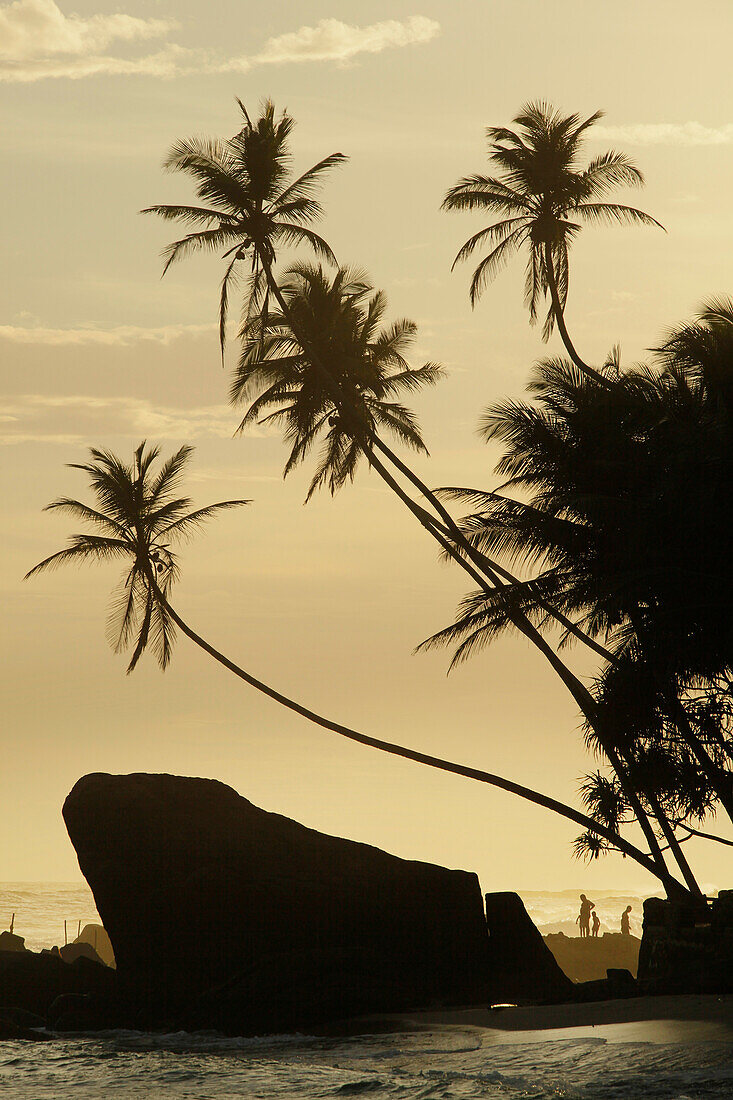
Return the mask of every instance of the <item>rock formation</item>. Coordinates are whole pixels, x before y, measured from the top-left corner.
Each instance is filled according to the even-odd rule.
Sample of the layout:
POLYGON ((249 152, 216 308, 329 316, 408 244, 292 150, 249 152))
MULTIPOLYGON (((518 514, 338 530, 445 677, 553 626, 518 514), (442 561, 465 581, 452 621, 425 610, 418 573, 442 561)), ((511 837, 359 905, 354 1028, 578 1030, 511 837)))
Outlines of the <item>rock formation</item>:
POLYGON ((498 892, 486 894, 486 916, 489 935, 489 992, 492 1003, 536 1003, 540 1001, 562 1001, 570 999, 573 993, 573 984, 560 968, 528 914, 520 897, 514 892, 498 892))
POLYGON ((400 859, 371 846, 320 834, 285 817, 260 810, 221 782, 164 775, 93 775, 78 780, 62 810, 67 828, 114 949, 121 989, 148 1014, 140 1022, 219 1027, 246 1033, 281 1030, 360 1013, 398 1011, 434 1005, 481 1003, 487 996, 488 940, 476 875, 400 859))
POLYGON ((78 997, 112 997, 115 993, 115 972, 111 969, 82 957, 71 963, 64 962, 58 952, 45 951, 39 952, 0 952, 0 1016, 7 1018, 9 1013, 24 1010, 45 1019, 53 1002, 60 996, 71 995, 78 997))
POLYGON ((656 993, 733 993, 733 891, 725 890, 710 901, 694 904, 651 898, 644 902, 643 932, 639 958, 638 977, 648 991, 656 993))

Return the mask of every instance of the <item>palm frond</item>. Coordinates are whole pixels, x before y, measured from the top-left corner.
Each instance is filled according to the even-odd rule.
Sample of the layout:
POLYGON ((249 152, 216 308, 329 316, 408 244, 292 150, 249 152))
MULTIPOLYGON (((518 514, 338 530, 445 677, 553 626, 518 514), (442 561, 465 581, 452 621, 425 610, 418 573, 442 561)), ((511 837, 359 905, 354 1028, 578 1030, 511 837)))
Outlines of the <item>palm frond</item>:
POLYGON ((25 575, 24 579, 28 579, 42 572, 54 569, 63 564, 79 562, 92 559, 100 562, 128 555, 130 551, 129 544, 125 541, 88 535, 81 535, 72 537, 70 546, 48 557, 35 566, 25 575))
POLYGON ((158 537, 178 537, 187 536, 191 534, 202 525, 204 521, 219 511, 250 504, 252 500, 241 499, 235 500, 218 502, 198 509, 184 516, 178 518, 168 525, 159 530, 158 537))

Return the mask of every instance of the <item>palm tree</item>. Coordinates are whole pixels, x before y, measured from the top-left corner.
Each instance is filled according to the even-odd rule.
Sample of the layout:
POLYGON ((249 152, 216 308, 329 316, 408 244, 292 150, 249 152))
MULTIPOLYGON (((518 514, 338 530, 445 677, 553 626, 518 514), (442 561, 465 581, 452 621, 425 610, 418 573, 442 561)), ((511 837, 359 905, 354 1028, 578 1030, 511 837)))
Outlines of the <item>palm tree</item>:
POLYGON ((222 501, 192 511, 190 498, 176 496, 184 470, 194 450, 185 445, 164 462, 156 475, 152 471, 161 451, 142 442, 135 451, 131 466, 107 451, 90 448, 91 462, 69 466, 87 472, 95 498, 95 507, 65 496, 47 505, 46 510, 60 511, 82 520, 96 531, 72 536, 69 546, 41 561, 27 574, 25 579, 68 563, 121 561, 126 568, 111 600, 106 633, 115 652, 132 651, 127 673, 132 671, 149 645, 163 670, 170 663, 175 630, 167 597, 180 572, 177 557, 171 546, 194 533, 209 518, 220 511, 247 505, 247 500, 222 501))
MULTIPOLYGON (((264 331, 257 317, 244 331, 241 361, 232 385, 232 398, 250 403, 239 429, 273 409, 263 420, 280 423, 291 451, 285 467, 286 474, 309 453, 320 433, 326 433, 325 448, 308 494, 309 498, 320 484, 328 484, 333 493, 352 473, 361 453, 392 488, 395 484, 374 453, 383 417, 374 396, 383 394, 384 376, 412 385, 435 381, 436 366, 428 364, 419 372, 409 370, 400 350, 397 375, 384 375, 381 350, 394 354, 396 335, 412 335, 415 328, 402 321, 390 330, 388 339, 376 336, 376 323, 381 319, 384 303, 382 294, 368 298, 369 288, 364 279, 340 270, 332 281, 318 268, 296 267, 282 289, 288 307, 287 316, 273 316, 264 331), (309 356, 315 351, 330 376, 337 379, 338 397, 314 368, 309 356)), ((625 775, 623 761, 615 755, 612 739, 601 730, 601 711, 574 673, 561 661, 522 608, 507 593, 489 560, 482 556, 483 576, 461 557, 472 577, 481 584, 479 598, 501 608, 501 614, 538 647, 570 690, 622 778, 626 799, 642 822, 650 845, 654 849, 656 843, 642 803, 635 798, 631 775, 625 775)), ((418 514, 412 498, 401 496, 441 546, 451 546, 422 514, 418 514)), ((412 430, 405 438, 417 448, 422 440, 412 434, 416 427, 414 419, 406 420, 407 410, 400 407, 400 420, 412 430)), ((394 428, 394 407, 386 424, 394 428)), ((694 878, 681 857, 691 884, 694 878)))
MULTIPOLYGON (((497 469, 505 480, 501 492, 449 489, 446 495, 469 502, 475 510, 461 523, 465 536, 480 550, 522 562, 534 575, 511 588, 512 599, 543 629, 549 616, 536 603, 538 593, 575 619, 613 651, 596 684, 596 703, 622 739, 621 754, 631 761, 644 800, 672 809, 657 818, 685 822, 687 814, 698 817, 719 800, 733 820, 733 741, 730 735, 733 592, 726 563, 731 538, 733 441, 733 303, 718 300, 705 305, 695 321, 672 332, 657 354, 657 364, 628 371, 608 390, 593 385, 568 361, 548 360, 538 366, 530 385, 534 403, 505 401, 489 409, 481 422, 485 438, 502 441, 506 449, 497 469), (676 795, 690 795, 685 813, 673 802, 676 795)), ((465 599, 455 623, 432 637, 427 644, 457 643, 454 663, 471 654, 513 623, 496 597, 478 591, 465 599)))
POLYGON ((396 399, 402 393, 439 382, 444 372, 433 362, 413 370, 403 357, 417 333, 415 323, 403 318, 381 329, 387 299, 381 291, 374 292, 362 273, 339 268, 332 279, 319 267, 300 264, 286 272, 280 288, 289 314, 270 313, 264 328, 256 317, 243 328, 241 357, 231 387, 232 401, 249 405, 238 430, 255 421, 281 424, 291 449, 284 471, 286 476, 320 442, 322 451, 306 500, 323 484, 333 493, 354 476, 361 455, 372 461, 374 438, 380 428, 392 433, 400 442, 418 452, 428 453, 413 412, 396 399), (314 349, 337 385, 324 384, 323 376, 312 368, 309 351, 314 349))
MULTIPOLYGON (((258 331, 261 342, 266 331, 268 314, 266 292, 263 300, 263 283, 278 303, 282 316, 311 367, 329 392, 352 437, 362 430, 360 405, 351 406, 353 391, 345 390, 321 357, 322 346, 316 347, 292 313, 272 270, 276 257, 275 243, 293 243, 296 238, 287 231, 282 240, 269 223, 243 215, 238 218, 249 234, 244 243, 253 247, 252 277, 245 302, 244 331, 258 331)), ((438 498, 374 431, 370 439, 370 465, 411 511, 421 525, 451 558, 487 591, 506 588, 506 582, 514 583, 515 579, 504 567, 480 554, 470 544, 438 498), (405 479, 419 492, 432 511, 413 499, 392 471, 405 479), (382 457, 391 464, 391 471, 382 461, 382 457)), ((585 685, 568 668, 521 610, 515 610, 512 615, 515 625, 545 657, 566 686, 586 717, 595 713, 595 704, 585 685)), ((258 149, 258 165, 265 164, 273 173, 287 152, 286 145, 279 141, 272 105, 266 104, 265 115, 253 126, 248 117, 241 134, 241 149, 258 149)), ((667 873, 659 847, 632 790, 628 788, 628 796, 642 825, 649 845, 663 877, 667 873)), ((202 170, 199 160, 190 161, 187 153, 178 161, 175 146, 170 161, 172 167, 181 167, 199 179, 202 170)), ((569 631, 596 649, 597 644, 548 604, 548 612, 558 618, 569 631)), ((233 166, 219 158, 214 173, 217 187, 222 187, 233 166)), ((149 210, 174 218, 184 217, 191 208, 155 207, 149 210)), ((242 179, 249 185, 253 174, 248 168, 237 173, 235 181, 240 200, 244 203, 242 179)), ((205 234, 196 236, 195 246, 216 247, 223 242, 205 234)), ((208 187, 212 170, 210 157, 204 165, 203 187, 208 187)), ((188 239, 170 246, 175 257, 188 247, 188 239)), ((667 874, 666 882, 669 890, 679 889, 679 884, 667 874)), ((270 185, 261 184, 260 190, 274 190, 270 185)), ((348 456, 343 467, 348 471, 348 456)))
POLYGON ((543 330, 543 339, 547 341, 556 322, 565 347, 577 367, 601 382, 604 377, 583 362, 572 343, 563 318, 569 287, 569 250, 583 223, 639 224, 662 227, 653 217, 633 207, 602 201, 617 186, 642 186, 644 176, 626 155, 613 151, 602 153, 582 169, 577 162, 585 132, 603 116, 600 111, 583 120, 576 114, 564 117, 547 102, 526 103, 513 121, 520 132, 504 127, 487 127, 490 162, 499 170, 496 176, 477 174, 463 178, 448 191, 441 207, 446 210, 479 210, 504 215, 502 219, 472 235, 459 251, 453 265, 472 256, 477 249, 487 246, 491 249, 474 271, 469 293, 474 306, 488 282, 515 251, 529 247, 525 280, 525 301, 534 324, 541 299, 549 294, 550 303, 543 330))
POLYGON ((305 245, 329 262, 336 262, 329 245, 309 227, 322 216, 322 208, 315 195, 325 173, 348 159, 339 153, 331 154, 296 178, 292 178, 289 140, 295 121, 284 111, 277 117, 273 101, 265 100, 260 116, 253 125, 242 101, 237 100, 245 120, 241 129, 230 140, 197 137, 181 140, 172 146, 163 164, 167 170, 183 172, 194 180, 198 199, 206 205, 155 205, 142 211, 197 228, 164 249, 164 275, 171 264, 196 251, 220 252, 227 262, 220 292, 219 328, 222 357, 224 352, 230 290, 246 281, 245 314, 259 310, 266 317, 269 291, 277 289, 272 270, 280 247, 305 245))
MULTIPOLYGON (((289 139, 294 123, 285 111, 277 118, 273 103, 266 101, 260 117, 253 123, 242 102, 238 101, 246 123, 229 142, 203 137, 176 142, 163 164, 170 170, 183 171, 195 180, 198 196, 207 206, 155 205, 142 212, 203 227, 166 247, 164 274, 170 264, 194 251, 222 251, 227 263, 222 284, 219 313, 221 346, 223 355, 230 286, 238 283, 243 264, 250 274, 244 289, 244 333, 249 340, 259 331, 261 337, 268 325, 268 297, 271 293, 280 307, 281 315, 308 356, 310 365, 346 417, 358 421, 362 408, 358 400, 350 410, 353 386, 344 393, 336 375, 328 369, 297 318, 293 317, 273 271, 279 246, 305 244, 331 261, 334 257, 327 243, 305 226, 320 216, 323 210, 313 196, 324 172, 347 159, 340 154, 331 154, 291 183, 289 174, 290 152, 289 139)), ((462 537, 449 512, 410 468, 374 433, 371 446, 428 501, 432 514, 414 501, 372 451, 371 465, 449 555, 465 571, 477 570, 493 584, 496 578, 515 579, 502 566, 482 560, 464 540, 459 554, 447 537, 461 545, 462 537)), ((342 466, 345 470, 355 453, 347 447, 342 466)), ((576 626, 563 619, 563 625, 579 636, 576 626)), ((586 637, 585 642, 595 649, 598 645, 586 637)))
POLYGON ((178 559, 170 544, 192 534, 217 511, 247 504, 245 500, 225 501, 190 511, 190 500, 173 496, 193 449, 185 445, 164 463, 156 476, 152 469, 160 451, 141 442, 130 466, 109 452, 91 448, 91 463, 69 465, 88 473, 95 500, 95 507, 70 498, 60 498, 46 508, 65 512, 93 527, 93 532, 73 535, 68 546, 43 560, 27 573, 26 579, 68 563, 123 561, 126 569, 111 601, 107 632, 115 650, 133 649, 127 672, 131 672, 149 645, 164 670, 171 660, 175 627, 225 668, 268 697, 319 726, 355 742, 450 773, 489 784, 563 816, 621 850, 653 874, 659 873, 654 861, 610 828, 557 800, 497 775, 460 765, 363 734, 321 716, 265 684, 234 663, 193 630, 169 602, 170 589, 179 576, 178 559))

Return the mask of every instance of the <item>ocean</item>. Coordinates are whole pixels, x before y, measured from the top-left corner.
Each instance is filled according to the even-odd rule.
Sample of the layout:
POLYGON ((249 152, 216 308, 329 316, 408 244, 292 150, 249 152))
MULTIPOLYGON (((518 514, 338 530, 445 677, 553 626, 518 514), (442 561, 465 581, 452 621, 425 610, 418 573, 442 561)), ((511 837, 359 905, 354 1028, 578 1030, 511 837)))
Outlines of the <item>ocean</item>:
MULTIPOLYGON (((504 1032, 481 1027, 435 1025, 426 1030, 329 1038, 300 1035, 231 1039, 212 1033, 163 1035, 121 1031, 63 1037, 44 1044, 9 1042, 0 1044, 0 1095, 20 1100, 231 1100, 236 1097, 263 1100, 317 1100, 321 1098, 397 1098, 407 1100, 679 1100, 733 1097, 733 1033, 719 1023, 622 1024, 541 1032, 504 1032)), ((0 883, 0 930, 8 925, 14 911, 16 930, 33 949, 63 941, 65 919, 70 940, 79 925, 98 919, 91 894, 83 883, 0 883)), ((547 926, 573 919, 577 909, 577 893, 539 894, 522 895, 537 924, 547 926)), ((611 918, 621 903, 642 906, 638 895, 603 891, 591 895, 611 918)))
MULTIPOLYGON (((15 932, 25 938, 27 948, 34 950, 64 944, 64 920, 68 941, 74 940, 79 925, 100 922, 93 896, 83 879, 72 882, 0 882, 0 932, 9 926, 11 918, 15 913, 15 932)), ((543 935, 563 930, 567 935, 577 935, 575 919, 578 913, 580 889, 556 892, 524 891, 520 893, 529 914, 543 935)), ((620 931, 620 916, 628 904, 632 905, 631 932, 640 937, 643 897, 639 894, 602 890, 588 893, 595 902, 601 921, 601 932, 620 931)))

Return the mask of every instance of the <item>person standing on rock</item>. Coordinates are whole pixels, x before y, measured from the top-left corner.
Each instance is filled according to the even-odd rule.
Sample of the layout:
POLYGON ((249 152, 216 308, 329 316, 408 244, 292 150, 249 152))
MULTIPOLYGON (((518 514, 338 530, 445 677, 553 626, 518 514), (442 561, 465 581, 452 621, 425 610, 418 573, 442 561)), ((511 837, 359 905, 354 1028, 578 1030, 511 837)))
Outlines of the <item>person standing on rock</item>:
POLYGON ((630 919, 629 915, 632 911, 632 906, 628 905, 621 917, 621 934, 625 936, 631 936, 630 923, 630 919))
POLYGON ((597 911, 594 910, 592 914, 592 921, 591 934, 593 938, 598 937, 599 930, 600 926, 600 920, 598 916, 597 911))
POLYGON ((587 938, 590 934, 590 922, 591 912, 595 907, 594 903, 588 899, 585 894, 580 894, 580 910, 575 922, 579 924, 579 933, 581 938, 587 938))

